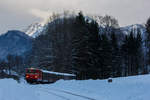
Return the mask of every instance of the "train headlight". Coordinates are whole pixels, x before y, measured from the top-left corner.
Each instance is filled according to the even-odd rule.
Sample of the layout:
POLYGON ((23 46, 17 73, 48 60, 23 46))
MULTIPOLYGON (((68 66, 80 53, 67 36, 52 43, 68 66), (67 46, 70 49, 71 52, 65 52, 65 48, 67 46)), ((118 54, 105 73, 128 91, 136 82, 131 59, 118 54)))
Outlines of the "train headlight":
POLYGON ((35 76, 35 78, 38 78, 38 76, 35 76))
POLYGON ((29 78, 28 74, 26 77, 27 78, 29 78))

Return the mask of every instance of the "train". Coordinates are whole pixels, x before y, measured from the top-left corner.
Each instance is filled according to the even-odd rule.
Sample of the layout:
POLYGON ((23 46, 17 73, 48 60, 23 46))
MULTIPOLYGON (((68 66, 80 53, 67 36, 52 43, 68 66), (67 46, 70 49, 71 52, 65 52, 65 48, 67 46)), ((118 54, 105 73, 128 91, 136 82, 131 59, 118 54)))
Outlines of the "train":
POLYGON ((76 75, 72 74, 64 73, 56 72, 44 70, 36 68, 26 68, 25 77, 25 78, 28 83, 53 83, 60 79, 68 80, 75 79, 76 79, 76 75))

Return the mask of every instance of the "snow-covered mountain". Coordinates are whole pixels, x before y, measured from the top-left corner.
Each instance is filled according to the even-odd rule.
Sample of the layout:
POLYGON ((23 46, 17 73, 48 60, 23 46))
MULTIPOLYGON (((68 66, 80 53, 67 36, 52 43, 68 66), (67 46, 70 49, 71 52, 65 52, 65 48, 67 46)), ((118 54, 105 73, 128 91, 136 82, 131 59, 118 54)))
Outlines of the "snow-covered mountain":
POLYGON ((123 31, 124 34, 128 34, 132 31, 134 31, 136 34, 138 29, 142 32, 140 33, 145 33, 146 31, 146 29, 144 25, 140 24, 133 24, 135 25, 130 25, 125 27, 121 27, 120 30, 123 31))
POLYGON ((131 25, 119 28, 123 33, 123 34, 127 35, 131 33, 132 30, 134 33, 134 35, 136 35, 138 31, 139 30, 141 34, 143 40, 145 40, 146 34, 146 27, 144 25, 140 24, 133 24, 135 25, 131 25))
MULTIPOLYGON (((136 33, 137 35, 137 32, 139 29, 142 35, 142 38, 145 39, 145 37, 146 29, 144 25, 140 24, 134 24, 132 25, 127 26, 123 27, 119 27, 117 30, 117 33, 120 33, 120 31, 125 35, 127 35, 131 33, 131 31, 134 31, 134 35, 136 33)), ((35 38, 41 34, 44 33, 44 29, 45 31, 47 27, 46 23, 45 25, 43 25, 39 23, 33 23, 35 24, 31 24, 24 32, 28 35, 34 38, 35 38)), ((103 33, 104 29, 104 28, 100 26, 100 33, 103 33)), ((89 18, 91 17, 86 17, 86 19, 91 20, 93 20, 89 18)), ((52 22, 48 24, 52 24, 53 27, 53 22, 52 22)))
POLYGON ((43 30, 44 30, 44 26, 42 24, 38 23, 33 23, 35 24, 32 24, 29 26, 28 27, 24 32, 28 35, 34 38, 40 35, 43 30))
POLYGON ((13 31, 8 31, 8 32, 0 36, 0 59, 4 59, 6 58, 8 54, 14 55, 18 55, 20 56, 26 53, 27 52, 29 52, 32 48, 32 38, 28 36, 28 35, 23 32, 15 30, 11 30, 13 31))

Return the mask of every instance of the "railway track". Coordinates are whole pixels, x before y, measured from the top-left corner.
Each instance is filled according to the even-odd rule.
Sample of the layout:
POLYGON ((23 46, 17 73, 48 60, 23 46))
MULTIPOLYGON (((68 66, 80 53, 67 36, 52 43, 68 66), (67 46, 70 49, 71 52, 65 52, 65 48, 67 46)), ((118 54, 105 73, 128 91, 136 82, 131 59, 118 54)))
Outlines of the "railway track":
POLYGON ((72 100, 64 96, 60 95, 59 95, 56 93, 49 91, 48 91, 44 89, 40 88, 40 90, 47 93, 55 96, 60 98, 64 100, 72 100))
POLYGON ((80 94, 73 93, 69 91, 65 91, 65 90, 54 89, 54 88, 44 88, 44 87, 39 87, 40 90, 43 90, 43 91, 51 94, 56 96, 62 98, 63 100, 96 100, 97 99, 91 98, 91 97, 87 97, 87 96, 79 95, 80 94), (68 98, 68 97, 72 97, 72 98, 68 98), (64 95, 66 95, 65 97, 64 95), (63 94, 63 96, 62 95, 63 94), (67 97, 66 97, 67 96, 67 97), (79 99, 80 98, 80 99, 79 99))

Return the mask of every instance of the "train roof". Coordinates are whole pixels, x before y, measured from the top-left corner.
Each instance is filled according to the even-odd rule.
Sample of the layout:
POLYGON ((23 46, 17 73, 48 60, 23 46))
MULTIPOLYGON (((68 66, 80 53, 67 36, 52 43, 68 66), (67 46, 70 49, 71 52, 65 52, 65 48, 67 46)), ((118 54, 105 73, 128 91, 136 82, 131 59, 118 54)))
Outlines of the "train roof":
POLYGON ((70 76, 77 76, 74 74, 63 73, 57 72, 49 71, 36 68, 30 67, 32 68, 25 68, 28 69, 35 70, 39 70, 45 73, 53 74, 57 75, 70 76))
POLYGON ((69 76, 77 76, 74 74, 63 73, 50 71, 45 70, 41 70, 42 72, 47 73, 58 75, 69 76))
POLYGON ((25 68, 28 69, 32 69, 39 70, 39 69, 31 67, 32 68, 25 68))

